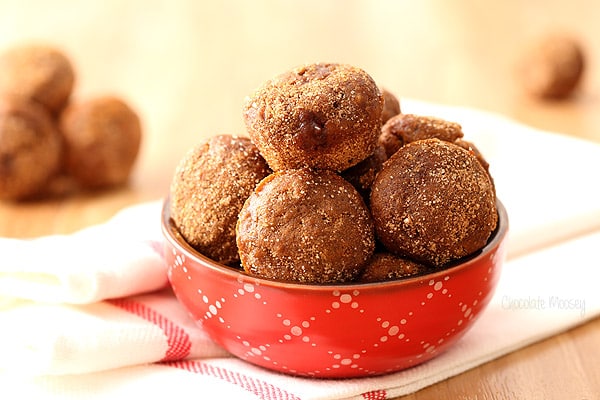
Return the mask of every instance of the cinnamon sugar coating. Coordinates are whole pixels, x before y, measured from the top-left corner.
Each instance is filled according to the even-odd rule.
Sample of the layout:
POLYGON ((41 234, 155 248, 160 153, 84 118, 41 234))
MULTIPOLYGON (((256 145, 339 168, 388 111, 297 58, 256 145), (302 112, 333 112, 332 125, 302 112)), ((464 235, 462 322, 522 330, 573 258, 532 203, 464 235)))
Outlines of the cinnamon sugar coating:
POLYGON ((263 84, 246 102, 244 109, 244 120, 250 137, 273 170, 308 168, 342 171, 362 161, 373 153, 380 132, 383 97, 373 79, 361 69, 349 65, 320 63, 301 66, 284 73, 263 84))
POLYGON ((248 138, 225 135, 218 135, 190 150, 179 163, 172 181, 170 190, 171 202, 171 216, 178 230, 189 244, 201 253, 217 262, 231 266, 239 266, 239 260, 235 229, 239 212, 245 201, 259 182, 271 172, 265 161, 248 138))
POLYGON ((386 158, 390 157, 404 145, 404 142, 402 136, 396 134, 389 129, 383 129, 382 127, 382 131, 379 137, 379 143, 384 149, 386 154, 386 158))
POLYGON ((38 196, 59 168, 62 148, 60 135, 53 121, 47 111, 39 105, 21 99, 5 97, 0 99, 0 199, 15 200, 23 200, 38 196))
POLYGON ((0 57, 0 94, 14 96, 29 101, 36 101, 52 113, 58 113, 65 105, 73 89, 75 78, 75 73, 71 62, 64 53, 53 47, 41 44, 26 44, 13 47, 4 52, 0 57))
POLYGON ((339 283, 352 281, 358 276, 374 251, 375 243, 372 219, 364 202, 352 185, 332 171, 302 169, 276 172, 262 181, 246 202, 239 216, 237 227, 237 241, 242 265, 247 272, 264 278, 305 283, 339 283))
POLYGON ((65 147, 65 166, 67 171, 81 187, 95 189, 109 187, 124 184, 128 179, 138 154, 142 136, 141 125, 138 115, 123 101, 115 97, 107 96, 88 99, 84 101, 71 103, 61 115, 60 127, 64 137, 65 147))
POLYGON ((463 137, 462 127, 457 123, 434 117, 409 114, 398 114, 386 122, 382 128, 382 133, 396 136, 402 138, 402 142, 405 144, 418 140, 434 138, 450 142, 454 142, 455 140, 463 137))
POLYGON ((388 251, 431 266, 440 267, 449 262, 471 254, 484 246, 497 225, 497 214, 493 186, 487 173, 473 154, 459 146, 436 139, 414 141, 406 145, 385 162, 372 187, 370 205, 378 238, 388 251))
POLYGON ((427 273, 430 269, 424 265, 408 259, 400 257, 394 254, 386 252, 376 252, 366 266, 358 281, 361 282, 376 282, 401 279, 407 278, 427 273))
POLYGON ((489 164, 477 147, 476 147, 474 143, 467 141, 463 139, 457 139, 453 143, 467 150, 473 154, 488 173, 489 173, 489 164))
POLYGON ((455 144, 469 151, 475 155, 485 170, 489 172, 489 164, 474 144, 463 139, 463 135, 462 128, 460 124, 435 117, 410 114, 398 114, 392 118, 382 126, 382 131, 379 140, 386 150, 387 158, 391 157, 397 150, 405 144, 418 140, 435 138, 455 144))
POLYGON ((381 145, 378 145, 373 154, 354 166, 342 172, 341 176, 353 185, 360 194, 366 199, 368 199, 371 187, 377 175, 382 168, 383 164, 387 159, 385 148, 381 145))

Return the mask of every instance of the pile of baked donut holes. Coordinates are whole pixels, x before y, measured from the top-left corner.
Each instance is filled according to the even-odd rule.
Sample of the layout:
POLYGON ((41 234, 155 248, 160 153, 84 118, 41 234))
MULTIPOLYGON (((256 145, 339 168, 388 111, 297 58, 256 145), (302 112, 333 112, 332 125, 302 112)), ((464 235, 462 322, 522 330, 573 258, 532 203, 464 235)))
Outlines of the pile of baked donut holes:
POLYGON ((15 45, 0 54, 0 200, 19 201, 68 195, 83 190, 99 190, 122 185, 127 181, 139 151, 142 135, 140 119, 134 110, 122 99, 108 95, 77 99, 72 97, 76 79, 76 72, 73 64, 62 50, 47 44, 30 42, 15 45))
POLYGON ((243 112, 247 136, 217 135, 191 149, 181 160, 171 182, 169 206, 172 223, 190 246, 216 262, 262 278, 309 284, 329 284, 382 281, 410 277, 441 269, 478 252, 487 243, 497 226, 496 193, 487 163, 473 143, 464 140, 460 124, 433 117, 402 113, 396 95, 378 85, 364 70, 350 65, 331 63, 317 63, 299 66, 268 80, 246 99, 243 112))

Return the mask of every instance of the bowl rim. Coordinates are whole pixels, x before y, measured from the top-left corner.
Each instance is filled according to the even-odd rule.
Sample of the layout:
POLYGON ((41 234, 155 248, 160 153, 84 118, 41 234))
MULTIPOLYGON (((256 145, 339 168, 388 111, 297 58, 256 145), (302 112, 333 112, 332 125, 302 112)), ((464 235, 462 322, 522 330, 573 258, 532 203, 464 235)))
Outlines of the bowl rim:
MULTIPOLYGON (((311 284, 263 278, 246 273, 243 269, 238 269, 221 264, 200 253, 187 243, 176 227, 170 216, 170 198, 168 195, 163 202, 161 221, 161 229, 166 240, 180 252, 189 257, 194 258, 205 267, 235 280, 245 279, 257 285, 286 290, 319 291, 330 293, 334 291, 346 292, 357 290, 362 292, 368 290, 388 290, 394 288, 416 285, 420 285, 425 281, 438 280, 468 268, 497 248, 507 235, 509 224, 508 215, 506 209, 500 200, 496 197, 496 205, 498 216, 497 226, 492 235, 484 247, 472 255, 464 257, 449 266, 433 272, 408 278, 373 282, 353 282, 333 284, 311 284)), ((197 268, 197 265, 190 266, 186 268, 197 268)))

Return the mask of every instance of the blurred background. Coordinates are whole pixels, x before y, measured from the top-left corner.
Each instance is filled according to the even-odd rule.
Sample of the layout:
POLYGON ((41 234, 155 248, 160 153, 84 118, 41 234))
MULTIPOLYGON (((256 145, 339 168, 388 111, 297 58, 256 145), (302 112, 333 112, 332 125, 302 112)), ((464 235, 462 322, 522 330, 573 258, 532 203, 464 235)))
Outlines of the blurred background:
POLYGON ((540 128, 600 140, 599 90, 597 18, 600 8, 594 0, 551 1, 545 0, 509 0, 496 2, 427 0, 418 1, 398 0, 303 0, 206 1, 186 0, 52 0, 0 0, 0 50, 25 41, 42 41, 58 46, 72 59, 77 75, 74 97, 87 97, 102 94, 115 94, 122 97, 141 115, 144 129, 144 142, 132 182, 147 197, 160 197, 166 193, 173 170, 185 151, 205 138, 220 133, 244 134, 241 110, 244 98, 265 80, 298 64, 322 61, 347 63, 362 67, 380 84, 398 96, 452 105, 473 107, 500 113, 540 128), (586 72, 578 92, 567 101, 544 101, 524 95, 515 78, 515 66, 529 41, 548 32, 565 32, 579 40, 586 54, 586 72))

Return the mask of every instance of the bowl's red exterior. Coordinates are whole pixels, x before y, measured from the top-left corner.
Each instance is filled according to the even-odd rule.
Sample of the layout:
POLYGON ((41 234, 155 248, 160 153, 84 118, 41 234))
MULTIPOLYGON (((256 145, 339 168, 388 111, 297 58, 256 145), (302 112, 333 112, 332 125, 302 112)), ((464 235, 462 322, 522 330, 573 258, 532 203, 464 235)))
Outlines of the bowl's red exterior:
POLYGON ((353 377, 375 375, 401 370, 429 360, 444 351, 466 332, 490 300, 499 277, 505 253, 504 247, 508 224, 506 211, 499 201, 499 227, 495 235, 479 255, 458 265, 436 273, 405 280, 366 284, 331 285, 327 286, 292 284, 260 279, 218 264, 194 251, 171 225, 166 202, 163 214, 163 228, 166 238, 166 257, 169 267, 169 279, 178 299, 210 337, 236 356, 254 364, 285 373, 313 377, 353 377))

